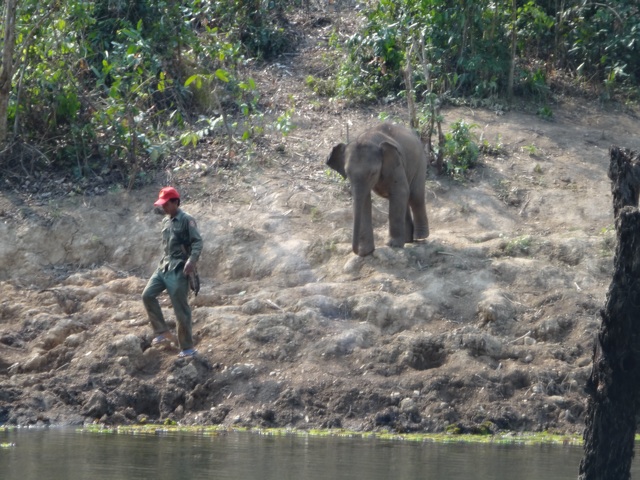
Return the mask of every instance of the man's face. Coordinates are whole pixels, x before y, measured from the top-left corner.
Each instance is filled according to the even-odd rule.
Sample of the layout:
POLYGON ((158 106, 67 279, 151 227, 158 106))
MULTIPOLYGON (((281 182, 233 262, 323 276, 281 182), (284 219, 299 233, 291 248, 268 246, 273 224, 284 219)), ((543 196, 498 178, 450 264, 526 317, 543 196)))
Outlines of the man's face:
POLYGON ((177 202, 173 201, 174 200, 170 200, 166 202, 161 206, 166 214, 172 217, 177 213, 178 206, 177 202))

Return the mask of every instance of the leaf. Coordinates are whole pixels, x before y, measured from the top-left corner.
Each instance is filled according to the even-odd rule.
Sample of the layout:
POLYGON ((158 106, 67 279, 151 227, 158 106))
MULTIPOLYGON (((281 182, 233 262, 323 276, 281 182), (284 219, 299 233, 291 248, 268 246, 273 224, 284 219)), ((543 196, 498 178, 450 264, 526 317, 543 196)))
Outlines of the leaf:
POLYGON ((226 83, 227 83, 231 80, 229 80, 229 76, 227 71, 222 69, 217 69, 215 73, 217 78, 226 83))
POLYGON ((184 86, 189 86, 191 83, 196 82, 196 88, 200 89, 202 86, 202 76, 198 74, 195 74, 188 78, 185 82, 184 86))
POLYGON ((186 146, 191 143, 194 148, 196 147, 199 139, 197 133, 193 132, 186 132, 180 136, 180 141, 183 146, 186 146))

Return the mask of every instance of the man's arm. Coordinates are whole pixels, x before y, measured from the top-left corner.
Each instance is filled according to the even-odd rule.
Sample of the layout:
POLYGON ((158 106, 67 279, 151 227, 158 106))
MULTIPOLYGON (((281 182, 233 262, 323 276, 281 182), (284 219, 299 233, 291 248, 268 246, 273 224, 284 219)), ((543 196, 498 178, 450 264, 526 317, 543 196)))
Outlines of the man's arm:
POLYGON ((190 255, 184 267, 184 272, 187 276, 194 270, 203 248, 203 240, 198 230, 196 221, 190 217, 188 219, 188 225, 190 244, 190 255))

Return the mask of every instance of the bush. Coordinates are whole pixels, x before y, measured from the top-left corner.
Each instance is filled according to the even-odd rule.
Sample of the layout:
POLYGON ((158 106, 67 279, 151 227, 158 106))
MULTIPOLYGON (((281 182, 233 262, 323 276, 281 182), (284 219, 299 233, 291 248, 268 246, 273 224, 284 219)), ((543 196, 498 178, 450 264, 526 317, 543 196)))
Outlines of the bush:
POLYGON ((476 165, 479 154, 479 148, 473 139, 471 130, 478 125, 473 124, 469 124, 462 120, 453 123, 449 132, 445 134, 444 153, 444 164, 445 172, 450 175, 457 178, 463 176, 468 169, 472 168, 476 165))
POLYGON ((637 19, 640 15, 640 7, 636 1, 620 0, 612 5, 571 0, 560 4, 539 0, 519 2, 516 11, 512 10, 513 2, 477 1, 447 2, 443 0, 378 0, 363 10, 365 21, 362 27, 346 44, 349 65, 341 67, 339 83, 351 87, 340 89, 343 96, 356 95, 364 99, 396 95, 404 88, 403 71, 405 63, 412 62, 415 77, 412 83, 423 90, 416 92, 417 98, 430 89, 421 76, 425 65, 429 65, 432 79, 456 79, 447 82, 453 96, 469 96, 484 98, 496 95, 505 95, 514 88, 520 94, 544 101, 549 91, 548 73, 563 68, 601 86, 610 98, 612 87, 640 83, 640 30, 637 19), (525 67, 515 79, 511 77, 511 66, 514 62, 534 67, 525 67), (405 58, 412 45, 414 49, 413 58, 405 58), (511 49, 515 44, 515 58, 511 49))
POLYGON ((291 49, 292 43, 283 10, 294 2, 279 0, 265 3, 259 0, 232 0, 215 2, 158 0, 63 0, 48 8, 46 3, 26 0, 20 3, 16 50, 25 49, 20 78, 20 95, 12 94, 8 110, 10 119, 19 123, 22 138, 36 147, 50 168, 74 171, 78 178, 92 173, 117 172, 130 186, 144 180, 142 171, 159 167, 161 158, 179 142, 180 130, 186 130, 190 143, 201 134, 215 134, 221 108, 242 117, 236 124, 242 138, 247 138, 260 129, 251 122, 262 119, 257 109, 259 95, 253 83, 239 73, 249 57, 267 58, 291 49), (204 94, 184 84, 194 76, 209 79, 214 95, 204 94), (193 130, 189 125, 213 114, 214 118, 207 119, 193 130), (27 48, 19 43, 32 35, 35 40, 27 48))

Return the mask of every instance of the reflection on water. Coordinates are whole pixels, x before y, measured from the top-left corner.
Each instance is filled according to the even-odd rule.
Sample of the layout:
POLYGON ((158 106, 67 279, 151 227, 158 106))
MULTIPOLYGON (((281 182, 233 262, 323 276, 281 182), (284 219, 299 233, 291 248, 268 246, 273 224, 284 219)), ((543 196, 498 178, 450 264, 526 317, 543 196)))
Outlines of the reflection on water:
POLYGON ((514 480, 565 480, 577 478, 582 447, 448 444, 439 444, 365 439, 289 437, 271 437, 245 433, 233 433, 210 436, 201 436, 185 434, 146 436, 83 433, 67 429, 0 431, 0 443, 15 443, 14 447, 0 449, 0 479, 9 480, 191 479, 276 480, 298 479, 311 480, 325 479, 410 480, 420 479, 435 480, 514 480))

